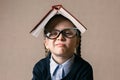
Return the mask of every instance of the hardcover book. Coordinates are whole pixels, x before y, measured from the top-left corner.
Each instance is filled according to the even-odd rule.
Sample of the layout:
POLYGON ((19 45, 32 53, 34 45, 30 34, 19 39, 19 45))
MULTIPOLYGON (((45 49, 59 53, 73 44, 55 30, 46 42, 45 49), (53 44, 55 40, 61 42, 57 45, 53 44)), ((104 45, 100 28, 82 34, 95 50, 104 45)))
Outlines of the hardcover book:
POLYGON ((56 5, 52 6, 52 8, 43 18, 31 31, 32 32, 30 32, 33 36, 38 37, 41 31, 42 30, 43 30, 48 21, 55 15, 57 14, 58 16, 60 14, 67 18, 78 28, 81 33, 83 33, 87 30, 85 26, 76 18, 69 12, 61 5, 56 5))

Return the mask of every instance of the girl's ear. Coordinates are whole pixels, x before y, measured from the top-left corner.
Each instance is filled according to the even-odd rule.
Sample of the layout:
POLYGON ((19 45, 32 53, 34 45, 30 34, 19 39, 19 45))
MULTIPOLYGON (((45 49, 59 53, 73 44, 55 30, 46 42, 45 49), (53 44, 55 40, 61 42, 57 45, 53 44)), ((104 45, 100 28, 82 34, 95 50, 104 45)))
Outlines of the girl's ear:
POLYGON ((48 41, 46 38, 44 41, 45 53, 47 53, 51 50, 49 50, 48 41))
POLYGON ((46 38, 44 41, 44 45, 47 50, 48 48, 48 40, 46 38))

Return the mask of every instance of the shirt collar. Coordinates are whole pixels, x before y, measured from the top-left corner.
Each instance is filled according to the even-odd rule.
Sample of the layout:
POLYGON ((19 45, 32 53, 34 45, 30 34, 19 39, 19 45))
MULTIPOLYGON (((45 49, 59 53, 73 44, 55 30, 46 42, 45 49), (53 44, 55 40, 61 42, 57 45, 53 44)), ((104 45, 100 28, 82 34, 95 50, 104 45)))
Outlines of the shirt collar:
POLYGON ((51 55, 50 62, 50 72, 52 76, 54 72, 58 65, 54 60, 51 55))
MULTIPOLYGON (((74 61, 74 57, 76 57, 74 55, 62 64, 61 65, 63 66, 65 73, 66 76, 70 70, 72 65, 74 61)), ((53 58, 52 57, 51 55, 50 62, 50 72, 52 77, 53 75, 53 74, 58 66, 59 64, 55 62, 53 58)))

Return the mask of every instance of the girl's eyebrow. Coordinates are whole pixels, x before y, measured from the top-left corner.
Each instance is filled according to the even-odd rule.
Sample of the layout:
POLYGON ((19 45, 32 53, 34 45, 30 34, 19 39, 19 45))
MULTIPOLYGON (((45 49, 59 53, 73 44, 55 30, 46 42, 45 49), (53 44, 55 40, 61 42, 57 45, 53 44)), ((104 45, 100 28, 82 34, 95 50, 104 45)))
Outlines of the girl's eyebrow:
POLYGON ((68 29, 78 29, 74 27, 72 28, 65 28, 61 30, 55 29, 54 29, 50 31, 56 30, 60 31, 68 29))

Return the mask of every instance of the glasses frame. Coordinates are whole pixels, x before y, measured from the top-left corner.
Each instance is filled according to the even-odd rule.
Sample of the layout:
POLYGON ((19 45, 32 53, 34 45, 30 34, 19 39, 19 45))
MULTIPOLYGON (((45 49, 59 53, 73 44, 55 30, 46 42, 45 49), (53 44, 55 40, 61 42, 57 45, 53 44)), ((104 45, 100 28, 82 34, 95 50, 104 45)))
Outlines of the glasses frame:
POLYGON ((67 38, 73 38, 78 35, 79 35, 79 31, 78 33, 79 30, 76 28, 65 28, 67 29, 59 30, 52 30, 54 31, 58 31, 59 33, 56 37, 52 38, 51 38, 48 36, 50 34, 50 31, 46 31, 46 32, 45 36, 49 39, 57 39, 60 35, 61 33, 62 35, 63 36, 67 38), (66 30, 70 30, 71 29, 76 31, 76 34, 74 36, 70 37, 69 37, 63 32, 66 30), (47 34, 48 34, 48 35, 47 35, 47 34))

